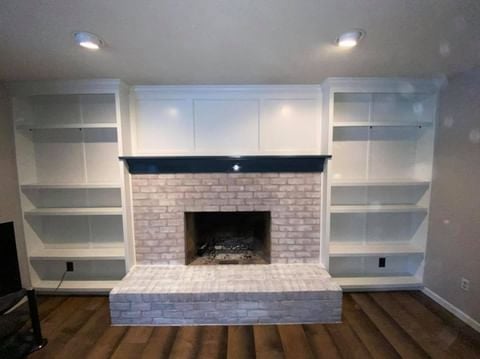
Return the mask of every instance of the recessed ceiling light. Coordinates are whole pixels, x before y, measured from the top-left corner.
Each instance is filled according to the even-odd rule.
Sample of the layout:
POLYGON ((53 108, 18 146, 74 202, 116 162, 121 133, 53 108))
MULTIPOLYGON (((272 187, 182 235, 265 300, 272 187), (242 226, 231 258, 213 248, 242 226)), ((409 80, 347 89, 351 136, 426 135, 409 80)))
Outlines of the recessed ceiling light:
POLYGON ((346 48, 351 48, 357 46, 360 40, 364 38, 365 36, 365 31, 361 30, 354 30, 343 33, 339 36, 336 42, 339 47, 346 48))
POLYGON ((73 32, 73 37, 76 43, 80 46, 86 48, 90 50, 97 50, 101 48, 105 45, 104 41, 101 39, 96 35, 92 33, 86 32, 73 32))

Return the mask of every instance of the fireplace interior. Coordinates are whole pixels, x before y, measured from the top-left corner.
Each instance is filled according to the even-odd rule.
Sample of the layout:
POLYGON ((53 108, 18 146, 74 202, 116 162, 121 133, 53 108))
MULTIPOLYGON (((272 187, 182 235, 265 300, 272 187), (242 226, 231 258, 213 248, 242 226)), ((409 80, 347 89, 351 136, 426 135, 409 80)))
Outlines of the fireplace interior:
POLYGON ((186 264, 197 265, 232 264, 265 264, 270 263, 270 212, 185 212, 185 218, 186 264))

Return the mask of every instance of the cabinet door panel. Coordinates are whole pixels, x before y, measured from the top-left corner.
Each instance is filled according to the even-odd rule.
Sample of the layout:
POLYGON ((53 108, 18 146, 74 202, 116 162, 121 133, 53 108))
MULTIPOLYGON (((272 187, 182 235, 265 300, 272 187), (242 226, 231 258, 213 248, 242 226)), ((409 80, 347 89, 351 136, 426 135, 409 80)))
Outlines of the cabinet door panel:
POLYGON ((300 100, 265 100, 262 105, 262 114, 260 124, 260 143, 262 151, 269 152, 300 153, 319 153, 320 149, 320 112, 318 100, 312 99, 300 100))
POLYGON ((193 151, 194 147, 192 107, 191 101, 187 100, 142 100, 137 102, 137 115, 136 134, 137 152, 142 153, 150 153, 154 154, 163 153, 183 153, 193 151))
POLYGON ((259 130, 258 126, 259 118, 259 104, 257 100, 195 100, 195 136, 196 152, 201 153, 234 154, 251 154, 258 152, 258 138, 259 130))

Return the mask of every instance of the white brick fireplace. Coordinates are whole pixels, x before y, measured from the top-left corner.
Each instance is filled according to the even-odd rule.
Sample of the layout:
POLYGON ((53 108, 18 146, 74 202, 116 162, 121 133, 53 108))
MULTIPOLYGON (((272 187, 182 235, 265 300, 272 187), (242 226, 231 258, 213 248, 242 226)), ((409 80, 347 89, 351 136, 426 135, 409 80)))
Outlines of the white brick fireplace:
POLYGON ((323 266, 325 251, 321 241, 324 212, 323 163, 328 154, 325 124, 321 122, 322 93, 317 86, 247 87, 229 88, 212 87, 198 88, 162 88, 138 87, 132 94, 135 116, 132 146, 133 156, 125 156, 130 171, 133 218, 133 251, 136 264, 110 295, 112 324, 120 325, 174 325, 337 322, 341 319, 341 290, 323 266), (263 214, 268 231, 263 248, 265 262, 252 264, 232 261, 217 262, 201 265, 191 260, 191 234, 189 230, 192 215, 209 213, 221 218, 227 214, 263 214), (133 168, 129 160, 136 161, 138 167, 133 168))
POLYGON ((335 322, 341 319, 341 290, 320 263, 322 172, 212 173, 133 174, 132 180, 135 244, 137 265, 110 294, 112 324, 127 325, 175 325, 281 323, 335 322), (187 218, 189 213, 243 213, 266 213, 268 228, 268 264, 245 264, 189 265, 189 239, 187 218))

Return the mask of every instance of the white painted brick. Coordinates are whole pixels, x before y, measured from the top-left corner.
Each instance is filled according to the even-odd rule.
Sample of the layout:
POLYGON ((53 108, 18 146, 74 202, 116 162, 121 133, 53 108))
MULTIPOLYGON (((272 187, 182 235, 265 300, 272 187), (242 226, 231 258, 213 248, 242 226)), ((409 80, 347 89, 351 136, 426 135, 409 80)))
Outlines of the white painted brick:
MULTIPOLYGON (((335 322, 341 320, 341 291, 339 286, 332 282, 327 272, 319 264, 279 265, 262 265, 225 266, 221 268, 214 266, 136 266, 110 294, 110 301, 112 305, 116 303, 129 303, 132 308, 146 308, 150 306, 151 310, 116 310, 112 308, 112 323, 124 325, 134 324, 139 325, 152 323, 157 325, 246 324, 312 323, 335 322), (194 281, 183 279, 183 274, 192 279, 191 271, 201 281, 203 276, 210 277, 214 273, 217 280, 207 282, 210 286, 201 286, 201 293, 188 291, 199 289, 194 281), (234 286, 236 293, 227 292, 219 293, 219 288, 228 288, 224 285, 234 286), (278 280, 273 273, 281 274, 278 280), (266 282, 263 278, 267 277, 271 279, 266 282)), ((295 258, 287 261, 292 262, 299 259, 295 258)))
MULTIPOLYGON (((211 174, 147 175, 133 175, 133 187, 135 234, 138 262, 177 263, 179 260, 157 254, 168 253, 181 253, 184 249, 183 211, 271 211, 272 221, 272 262, 276 261, 280 252, 274 248, 278 243, 275 238, 289 238, 310 240, 310 257, 299 257, 303 262, 318 259, 320 239, 320 191, 321 175, 308 173, 302 174, 255 173, 243 174, 228 174, 215 173, 211 174), (174 236, 175 241, 159 243, 168 236, 174 236), (157 253, 147 253, 156 247, 160 248, 157 253), (290 228, 281 227, 280 224, 284 226, 288 224, 290 228), (154 246, 156 240, 159 246, 154 246)), ((294 242, 299 245, 305 242, 294 242)))

